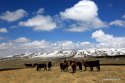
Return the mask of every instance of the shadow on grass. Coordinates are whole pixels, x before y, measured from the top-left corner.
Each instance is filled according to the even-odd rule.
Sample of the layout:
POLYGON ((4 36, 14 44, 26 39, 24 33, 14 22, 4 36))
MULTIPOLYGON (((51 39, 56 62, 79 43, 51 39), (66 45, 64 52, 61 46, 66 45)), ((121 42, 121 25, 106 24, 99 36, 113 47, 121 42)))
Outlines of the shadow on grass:
POLYGON ((25 68, 3 68, 5 69, 0 69, 0 71, 4 71, 11 70, 23 69, 25 68))

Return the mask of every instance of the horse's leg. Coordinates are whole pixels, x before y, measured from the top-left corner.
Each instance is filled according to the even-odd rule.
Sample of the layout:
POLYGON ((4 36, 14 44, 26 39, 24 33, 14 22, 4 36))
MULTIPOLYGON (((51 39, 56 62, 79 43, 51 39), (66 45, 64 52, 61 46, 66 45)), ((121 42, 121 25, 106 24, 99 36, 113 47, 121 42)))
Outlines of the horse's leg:
POLYGON ((73 66, 72 69, 73 73, 75 73, 75 70, 73 66))
POLYGON ((44 70, 44 71, 48 69, 47 68, 45 65, 44 70))
POLYGON ((79 69, 82 70, 82 66, 80 66, 79 69))
POLYGON ((63 68, 61 68, 61 73, 63 70, 63 68))
POLYGON ((68 67, 66 68, 67 70, 68 72, 68 67))
POLYGON ((74 68, 74 74, 76 71, 76 65, 74 68))
POLYGON ((74 70, 72 66, 72 73, 74 73, 74 70))
POLYGON ((100 71, 100 65, 97 66, 98 71, 100 71))
POLYGON ((39 70, 38 66, 37 68, 37 72, 39 70))
POLYGON ((86 72, 87 69, 87 68, 88 67, 84 66, 86 72))
POLYGON ((48 67, 48 71, 50 71, 50 67, 48 67))
POLYGON ((65 66, 63 66, 62 70, 65 71, 65 66))
POLYGON ((91 65, 90 67, 90 71, 93 71, 93 67, 91 65))
POLYGON ((80 67, 79 65, 79 69, 80 71, 80 67))
POLYGON ((60 66, 61 71, 62 73, 62 68, 60 66))

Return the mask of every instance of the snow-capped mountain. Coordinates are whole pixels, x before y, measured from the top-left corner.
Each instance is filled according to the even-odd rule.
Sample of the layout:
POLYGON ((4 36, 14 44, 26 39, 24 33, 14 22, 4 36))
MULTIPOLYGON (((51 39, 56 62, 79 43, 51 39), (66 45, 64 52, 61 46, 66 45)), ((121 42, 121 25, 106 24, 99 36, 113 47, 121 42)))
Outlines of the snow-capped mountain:
POLYGON ((37 53, 28 53, 11 56, 1 58, 3 59, 10 58, 32 58, 30 59, 37 58, 76 58, 90 56, 112 56, 121 55, 125 55, 125 48, 116 49, 114 48, 109 48, 111 49, 107 48, 102 48, 100 49, 94 49, 80 50, 69 50, 55 51, 48 52, 42 53, 41 52, 37 53))

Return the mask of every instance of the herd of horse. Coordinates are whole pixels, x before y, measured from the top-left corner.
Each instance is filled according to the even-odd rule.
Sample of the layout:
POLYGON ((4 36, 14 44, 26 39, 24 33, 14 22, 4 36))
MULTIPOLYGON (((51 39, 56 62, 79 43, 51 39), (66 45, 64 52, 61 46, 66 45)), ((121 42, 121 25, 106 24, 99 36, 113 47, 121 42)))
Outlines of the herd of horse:
MULTIPOLYGON (((69 67, 70 66, 72 70, 72 73, 75 73, 77 69, 77 66, 79 70, 82 70, 83 69, 83 65, 84 67, 86 72, 88 66, 90 69, 90 71, 93 71, 93 67, 96 67, 99 72, 100 70, 100 65, 99 60, 89 61, 82 60, 80 63, 80 61, 72 60, 63 60, 65 61, 61 62, 59 66, 60 66, 61 73, 62 72, 64 71, 67 72, 69 67)), ((38 71, 42 69, 40 68, 44 68, 44 70, 49 70, 50 71, 52 66, 52 62, 50 61, 46 64, 47 63, 44 63, 40 64, 42 63, 38 64, 39 63, 31 64, 26 64, 24 65, 28 68, 31 67, 36 67, 37 72, 38 71)))
POLYGON ((39 63, 31 64, 32 63, 28 64, 23 64, 28 68, 32 68, 33 67, 34 68, 35 66, 37 71, 41 70, 41 68, 44 68, 44 70, 47 70, 47 66, 49 71, 50 69, 51 71, 52 64, 50 60, 48 63, 49 64, 44 63, 40 64, 42 63, 37 64, 39 63))

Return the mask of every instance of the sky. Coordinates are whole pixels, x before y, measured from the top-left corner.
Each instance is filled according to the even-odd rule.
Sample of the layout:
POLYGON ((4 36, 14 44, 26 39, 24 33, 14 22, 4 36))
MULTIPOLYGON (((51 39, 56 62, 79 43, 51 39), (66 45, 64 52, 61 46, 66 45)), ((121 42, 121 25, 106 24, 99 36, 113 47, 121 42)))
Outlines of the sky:
POLYGON ((102 48, 125 48, 125 0, 0 0, 0 57, 26 53, 39 52, 43 52, 57 50, 81 49, 102 48))

